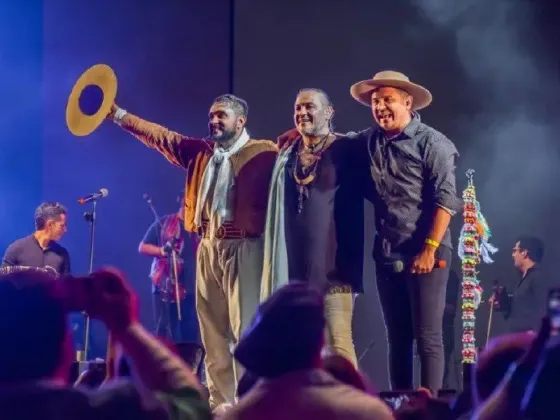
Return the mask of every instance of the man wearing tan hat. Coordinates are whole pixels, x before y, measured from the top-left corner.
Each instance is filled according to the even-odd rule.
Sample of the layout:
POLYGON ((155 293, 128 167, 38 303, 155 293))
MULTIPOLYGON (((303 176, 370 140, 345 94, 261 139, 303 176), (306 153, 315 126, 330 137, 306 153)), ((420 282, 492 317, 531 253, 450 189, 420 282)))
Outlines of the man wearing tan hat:
POLYGON ((431 103, 433 97, 427 89, 410 81, 404 74, 393 71, 381 71, 371 79, 358 82, 351 87, 351 94, 357 101, 371 108, 376 125, 356 135, 367 142, 375 191, 376 238, 374 244, 374 256, 378 289, 388 336, 390 377, 393 389, 409 389, 413 387, 412 351, 414 339, 421 362, 421 386, 437 392, 441 387, 444 368, 442 325, 446 288, 452 252, 452 243, 448 226, 451 218, 463 206, 456 194, 455 170, 458 153, 452 142, 438 131, 421 122, 418 111, 431 103))
POLYGON ((259 301, 263 254, 262 234, 264 229, 269 184, 278 150, 273 142, 250 139, 245 127, 249 110, 245 101, 233 95, 222 95, 215 100, 209 111, 209 123, 210 139, 191 138, 139 118, 114 105, 108 117, 147 146, 158 151, 171 163, 187 170, 184 223, 187 231, 198 232, 201 238, 197 253, 196 304, 202 342, 206 351, 205 361, 211 408, 216 412, 234 402, 236 384, 240 376, 239 366, 235 365, 230 350, 230 337, 235 345, 245 328, 249 325, 259 301))

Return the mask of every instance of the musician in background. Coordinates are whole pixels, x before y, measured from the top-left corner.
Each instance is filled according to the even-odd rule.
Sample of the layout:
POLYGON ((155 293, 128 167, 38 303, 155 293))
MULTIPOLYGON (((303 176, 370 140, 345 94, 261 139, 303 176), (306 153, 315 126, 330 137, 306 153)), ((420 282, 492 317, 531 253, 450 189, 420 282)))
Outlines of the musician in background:
POLYGON ((508 331, 513 333, 531 330, 538 331, 541 319, 545 314, 549 288, 557 286, 556 281, 550 281, 542 274, 540 264, 544 255, 544 244, 539 238, 531 236, 522 236, 516 242, 512 251, 513 264, 520 274, 510 293, 503 287, 495 287, 493 296, 488 300, 494 305, 495 310, 504 312, 508 331))
POLYGON ((190 342, 200 343, 200 336, 195 304, 195 288, 197 236, 193 233, 188 232, 183 228, 184 194, 180 194, 178 200, 181 204, 177 213, 166 215, 155 221, 149 228, 139 246, 139 250, 141 254, 154 257, 151 270, 154 317, 156 326, 155 334, 161 337, 169 338, 175 343, 190 342), (179 321, 171 249, 175 250, 177 270, 179 281, 179 297, 181 313, 181 321, 179 321))
POLYGON ((70 260, 68 251, 58 243, 67 231, 67 211, 65 207, 58 203, 54 202, 44 202, 35 210, 35 232, 23 238, 18 239, 8 246, 2 261, 2 266, 20 266, 44 268, 55 271, 60 275, 70 274, 70 260))

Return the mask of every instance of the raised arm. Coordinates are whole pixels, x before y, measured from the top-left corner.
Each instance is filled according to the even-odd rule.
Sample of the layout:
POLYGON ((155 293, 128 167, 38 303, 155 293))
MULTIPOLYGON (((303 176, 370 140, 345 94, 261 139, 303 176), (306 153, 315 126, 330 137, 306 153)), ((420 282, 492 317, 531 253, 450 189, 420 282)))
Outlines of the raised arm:
POLYGON ((112 120, 128 133, 134 136, 147 146, 160 152, 167 160, 173 164, 187 169, 190 163, 200 152, 211 151, 214 143, 209 140, 188 137, 157 124, 142 119, 134 115, 115 105, 114 104, 111 112, 107 117, 112 120))
MULTIPOLYGON (((134 367, 143 388, 155 392, 171 393, 186 387, 198 391, 202 391, 200 385, 188 365, 145 329, 138 321, 138 314, 137 297, 130 285, 122 273, 115 269, 104 269, 96 272, 89 276, 92 287, 88 292, 88 297, 84 309, 93 317, 102 320, 106 325, 109 331, 111 340, 109 350, 115 344, 120 344, 134 367)), ((68 277, 63 280, 65 285, 73 284, 73 281, 86 281, 68 277)), ((68 296, 72 296, 73 289, 67 285, 68 296)))

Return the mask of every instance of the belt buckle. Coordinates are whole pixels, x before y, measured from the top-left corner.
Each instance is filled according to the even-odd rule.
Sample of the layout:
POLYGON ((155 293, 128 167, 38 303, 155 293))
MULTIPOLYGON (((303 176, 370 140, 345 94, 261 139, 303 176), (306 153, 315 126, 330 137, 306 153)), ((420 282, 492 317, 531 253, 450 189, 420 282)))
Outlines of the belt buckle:
POLYGON ((216 230, 215 237, 217 239, 223 239, 226 235, 226 231, 224 227, 222 226, 221 226, 216 230))

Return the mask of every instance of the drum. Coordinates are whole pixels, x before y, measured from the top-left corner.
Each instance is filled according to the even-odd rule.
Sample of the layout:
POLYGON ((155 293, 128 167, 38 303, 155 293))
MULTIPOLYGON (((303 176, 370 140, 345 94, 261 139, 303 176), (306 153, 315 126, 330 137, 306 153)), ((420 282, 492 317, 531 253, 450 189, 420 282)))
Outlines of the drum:
POLYGON ((0 267, 0 277, 14 273, 27 271, 32 272, 42 272, 47 274, 57 279, 59 276, 58 272, 53 268, 49 266, 41 267, 34 267, 18 265, 12 266, 5 265, 0 267))

